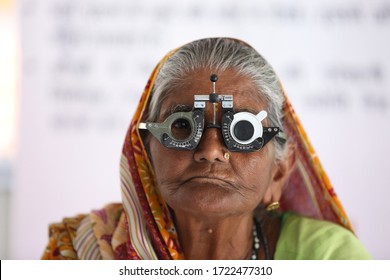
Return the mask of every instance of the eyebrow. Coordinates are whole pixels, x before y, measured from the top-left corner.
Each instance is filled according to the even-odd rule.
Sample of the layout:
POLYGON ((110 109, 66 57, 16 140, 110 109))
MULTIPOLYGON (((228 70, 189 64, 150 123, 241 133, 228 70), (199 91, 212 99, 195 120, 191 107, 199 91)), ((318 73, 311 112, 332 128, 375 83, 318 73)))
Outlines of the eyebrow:
POLYGON ((182 104, 172 104, 162 115, 162 119, 164 119, 164 120, 170 115, 177 112, 188 112, 193 110, 193 106, 182 104))
MULTIPOLYGON (((188 112, 193 110, 193 106, 182 104, 172 104, 172 105, 168 107, 168 108, 161 116, 162 119, 164 120, 169 116, 174 113, 179 112, 188 112)), ((234 112, 236 113, 243 112, 248 112, 254 115, 257 115, 261 110, 250 109, 246 108, 238 107, 239 108, 234 108, 234 112)))

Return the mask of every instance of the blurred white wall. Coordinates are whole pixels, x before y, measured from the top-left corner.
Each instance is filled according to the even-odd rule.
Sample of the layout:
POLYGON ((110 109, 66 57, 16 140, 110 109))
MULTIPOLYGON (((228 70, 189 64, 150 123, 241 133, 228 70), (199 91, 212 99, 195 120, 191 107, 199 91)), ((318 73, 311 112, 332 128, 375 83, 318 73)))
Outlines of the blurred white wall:
POLYGON ((190 1, 58 0, 20 0, 18 9, 21 38, 20 108, 17 153, 12 191, 11 212, 10 259, 38 259, 48 240, 48 224, 69 216, 99 208, 110 202, 120 200, 119 177, 119 158, 126 129, 143 87, 153 66, 168 51, 191 40, 211 36, 230 36, 245 40, 257 49, 274 67, 285 87, 356 230, 357 235, 376 259, 390 259, 390 248, 386 245, 390 230, 388 219, 387 199, 390 195, 387 158, 390 153, 390 135, 389 131, 390 109, 390 1, 364 1, 360 0, 332 1, 274 1, 256 0, 250 1, 194 0, 190 1))

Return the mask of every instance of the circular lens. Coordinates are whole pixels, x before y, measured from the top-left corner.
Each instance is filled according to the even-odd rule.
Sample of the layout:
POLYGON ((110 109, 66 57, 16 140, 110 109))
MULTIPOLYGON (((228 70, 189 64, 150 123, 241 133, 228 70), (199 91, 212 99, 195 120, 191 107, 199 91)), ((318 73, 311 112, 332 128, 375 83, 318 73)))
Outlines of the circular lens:
POLYGON ((175 138, 177 140, 186 140, 191 135, 192 129, 190 122, 187 119, 183 118, 179 118, 173 122, 171 126, 171 131, 173 138, 175 138))
POLYGON ((254 127, 251 122, 244 120, 240 121, 238 121, 234 127, 234 131, 235 139, 236 137, 239 141, 243 141, 243 142, 247 141, 253 137, 254 131, 254 127))

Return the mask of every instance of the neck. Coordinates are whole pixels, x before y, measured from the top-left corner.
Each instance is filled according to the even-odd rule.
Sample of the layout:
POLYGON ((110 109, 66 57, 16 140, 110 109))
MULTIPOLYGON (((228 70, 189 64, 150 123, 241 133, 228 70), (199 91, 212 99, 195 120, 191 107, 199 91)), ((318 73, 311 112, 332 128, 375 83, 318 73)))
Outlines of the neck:
POLYGON ((176 225, 183 251, 186 259, 250 259, 253 249, 253 218, 252 213, 234 216, 223 217, 199 216, 187 213, 175 213, 175 217, 176 225))

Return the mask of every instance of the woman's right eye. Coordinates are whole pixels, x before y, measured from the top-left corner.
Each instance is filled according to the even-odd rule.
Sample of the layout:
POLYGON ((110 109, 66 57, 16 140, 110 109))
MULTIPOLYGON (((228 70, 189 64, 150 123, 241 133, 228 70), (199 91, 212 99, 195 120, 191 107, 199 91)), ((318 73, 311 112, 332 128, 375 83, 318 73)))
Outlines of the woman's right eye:
POLYGON ((178 140, 186 140, 191 134, 191 125, 189 121, 187 119, 181 118, 182 119, 177 119, 176 121, 172 123, 171 127, 171 131, 174 138, 178 140))

